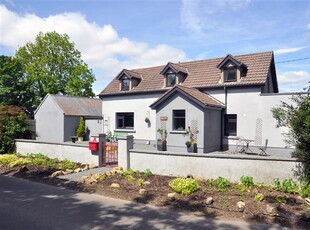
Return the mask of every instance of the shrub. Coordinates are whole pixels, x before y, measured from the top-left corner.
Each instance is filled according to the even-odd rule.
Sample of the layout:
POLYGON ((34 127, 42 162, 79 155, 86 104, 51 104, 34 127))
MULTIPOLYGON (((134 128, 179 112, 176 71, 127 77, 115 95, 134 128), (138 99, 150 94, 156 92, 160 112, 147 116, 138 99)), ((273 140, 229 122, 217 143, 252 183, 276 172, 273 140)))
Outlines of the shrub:
POLYGON ((304 183, 301 185, 300 191, 299 193, 301 197, 305 198, 306 197, 310 197, 310 184, 304 183))
POLYGON ((76 163, 66 159, 64 160, 59 163, 58 162, 57 168, 61 169, 62 170, 70 169, 73 170, 77 168, 77 164, 76 163))
POLYGON ((131 182, 132 182, 136 179, 131 175, 127 175, 125 176, 126 180, 127 180, 131 182))
POLYGON ((259 202, 263 201, 265 197, 264 196, 262 193, 259 193, 255 195, 254 200, 259 202))
POLYGON ((0 105, 0 154, 12 152, 14 152, 15 148, 15 139, 23 138, 27 138, 29 136, 30 132, 28 128, 27 120, 25 112, 20 108, 16 106, 6 106, 0 105))
POLYGON ((142 179, 138 179, 137 181, 137 185, 140 186, 142 186, 144 184, 144 180, 142 179))
POLYGON ((200 188, 199 184, 198 183, 195 179, 189 178, 177 178, 173 180, 169 183, 169 185, 175 192, 180 193, 184 195, 188 195, 194 192, 200 188))
POLYGON ((2 154, 4 155, 0 155, 0 164, 8 164, 18 159, 16 155, 14 154, 2 154))
POLYGON ((81 117, 79 123, 78 127, 76 131, 76 135, 79 137, 83 137, 85 133, 85 122, 83 117, 81 117))
POLYGON ((9 163, 9 167, 22 166, 27 165, 31 163, 31 160, 27 158, 17 158, 16 160, 9 163))
POLYGON ((153 175, 150 169, 146 169, 144 172, 144 175, 147 177, 151 177, 153 175))
POLYGON ((276 190, 282 191, 288 193, 297 193, 298 191, 298 184, 291 179, 285 179, 281 184, 281 180, 280 182, 279 178, 276 178, 273 182, 274 187, 275 185, 276 190))
POLYGON ((126 170, 128 171, 122 171, 121 174, 122 176, 133 175, 135 174, 135 171, 131 169, 126 170))
POLYGON ((213 180, 214 179, 209 179, 208 182, 211 186, 214 186, 218 188, 218 191, 222 191, 226 188, 230 186, 230 184, 229 180, 226 179, 222 177, 218 177, 217 179, 213 180))
POLYGON ((254 177, 248 176, 242 176, 240 179, 241 182, 244 186, 249 187, 253 186, 254 185, 253 178, 254 177))

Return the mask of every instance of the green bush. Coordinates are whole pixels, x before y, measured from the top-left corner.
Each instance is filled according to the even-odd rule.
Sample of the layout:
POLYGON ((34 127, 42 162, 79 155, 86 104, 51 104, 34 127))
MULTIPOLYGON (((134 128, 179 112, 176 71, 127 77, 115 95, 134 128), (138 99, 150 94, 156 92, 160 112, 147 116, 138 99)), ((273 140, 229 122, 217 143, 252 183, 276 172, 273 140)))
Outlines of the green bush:
POLYGON ((147 177, 151 177, 153 174, 150 169, 146 169, 144 172, 144 175, 147 177))
POLYGON ((78 127, 76 131, 76 135, 79 137, 83 137, 85 133, 85 122, 83 117, 81 117, 79 123, 78 127))
POLYGON ((126 180, 127 180, 131 182, 132 182, 136 179, 131 175, 127 175, 125 176, 126 180))
POLYGON ((135 170, 129 169, 125 171, 122 171, 121 174, 122 176, 133 175, 137 172, 133 171, 135 170))
POLYGON ((28 129, 27 119, 26 116, 25 112, 20 108, 16 106, 6 106, 0 105, 0 154, 14 152, 15 148, 15 139, 24 138, 25 138, 29 137, 30 133, 28 129))
POLYGON ((276 178, 273 182, 274 187, 275 185, 276 190, 282 191, 286 193, 297 193, 299 189, 298 188, 298 184, 294 181, 291 179, 285 179, 281 184, 281 180, 280 182, 279 178, 276 178))
POLYGON ((78 167, 76 163, 66 159, 64 160, 59 163, 58 162, 57 168, 63 170, 69 169, 73 170, 77 168, 78 167))
POLYGON ((214 179, 209 179, 208 182, 211 186, 214 186, 218 188, 218 191, 222 191, 226 188, 230 186, 230 184, 229 180, 226 179, 222 177, 218 177, 217 179, 213 180, 214 179))
POLYGON ((310 197, 310 184, 304 183, 301 185, 300 191, 299 193, 301 197, 305 198, 306 197, 310 197))
POLYGON ((144 180, 140 178, 141 179, 138 179, 136 183, 137 183, 138 186, 142 186, 144 184, 144 180))
POLYGON ((180 193, 184 195, 188 195, 194 192, 200 188, 199 184, 198 183, 195 179, 189 178, 177 178, 173 180, 169 183, 169 185, 175 192, 180 193))
POLYGON ((258 202, 259 202, 263 201, 265 197, 264 196, 262 193, 259 193, 255 195, 254 200, 258 202))
POLYGON ((9 164, 9 163, 17 160, 19 158, 14 154, 0 154, 0 164, 9 164))
POLYGON ((253 186, 254 185, 253 178, 254 177, 248 176, 242 176, 240 179, 241 183, 248 188, 249 187, 253 186))

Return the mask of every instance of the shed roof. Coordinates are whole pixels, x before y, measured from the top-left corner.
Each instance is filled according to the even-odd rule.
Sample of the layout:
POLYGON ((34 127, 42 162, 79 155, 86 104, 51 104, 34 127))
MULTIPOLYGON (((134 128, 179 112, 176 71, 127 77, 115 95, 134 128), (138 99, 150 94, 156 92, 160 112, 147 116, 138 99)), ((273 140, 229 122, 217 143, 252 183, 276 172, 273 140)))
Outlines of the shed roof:
POLYGON ((51 97, 56 103, 59 107, 64 113, 65 115, 76 116, 98 117, 102 117, 102 101, 99 99, 83 97, 79 97, 69 96, 59 95, 47 94, 46 96, 41 103, 35 113, 37 112, 41 105, 42 104, 43 104, 47 97, 51 97))

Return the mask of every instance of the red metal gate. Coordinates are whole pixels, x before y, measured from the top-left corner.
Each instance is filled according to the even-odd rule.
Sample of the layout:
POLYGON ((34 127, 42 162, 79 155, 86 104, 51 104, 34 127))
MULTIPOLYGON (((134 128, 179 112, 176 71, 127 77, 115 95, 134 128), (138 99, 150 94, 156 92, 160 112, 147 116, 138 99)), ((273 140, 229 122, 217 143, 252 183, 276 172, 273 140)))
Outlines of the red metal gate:
POLYGON ((103 159, 102 165, 105 166, 109 166, 113 167, 118 165, 118 143, 116 142, 107 142, 104 147, 103 149, 105 150, 103 154, 103 159))

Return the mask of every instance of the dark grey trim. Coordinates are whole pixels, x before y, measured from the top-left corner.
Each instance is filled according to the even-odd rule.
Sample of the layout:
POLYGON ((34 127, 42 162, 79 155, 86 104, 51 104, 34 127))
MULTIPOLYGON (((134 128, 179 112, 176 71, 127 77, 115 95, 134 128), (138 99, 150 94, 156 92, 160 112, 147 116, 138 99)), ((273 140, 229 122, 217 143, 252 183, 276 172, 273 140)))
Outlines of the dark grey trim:
POLYGON ((286 92, 284 93, 261 93, 260 96, 274 96, 289 95, 293 96, 298 95, 308 95, 306 94, 310 95, 310 92, 286 92))
POLYGON ((241 67, 239 66, 245 65, 243 63, 237 60, 229 54, 217 65, 217 68, 222 69, 225 64, 229 61, 233 62, 237 67, 241 67))

